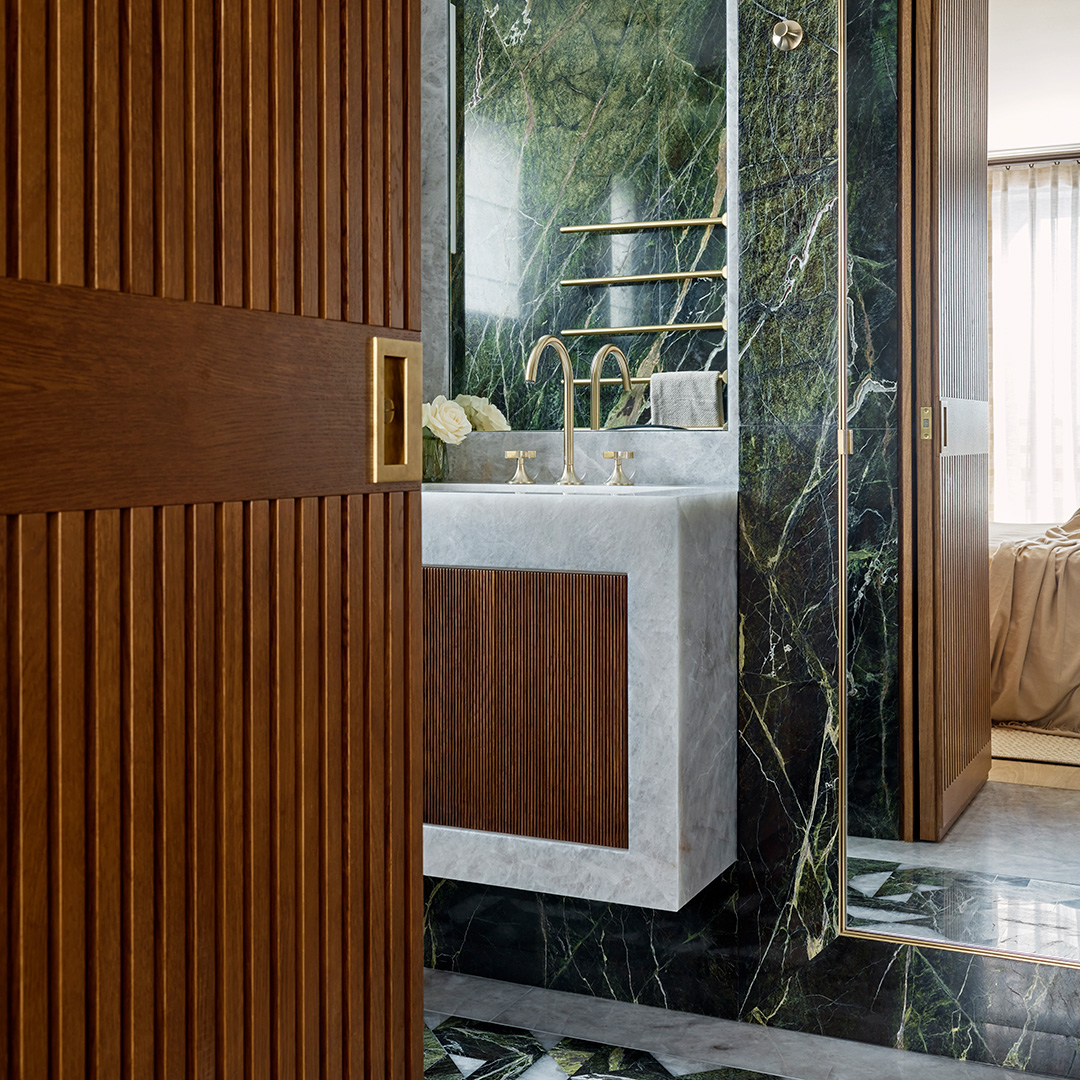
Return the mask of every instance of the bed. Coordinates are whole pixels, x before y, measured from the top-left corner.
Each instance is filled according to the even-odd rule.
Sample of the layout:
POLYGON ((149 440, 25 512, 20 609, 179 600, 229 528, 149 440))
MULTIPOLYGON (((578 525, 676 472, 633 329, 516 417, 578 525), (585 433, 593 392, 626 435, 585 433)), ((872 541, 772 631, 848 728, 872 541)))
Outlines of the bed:
POLYGON ((990 525, 991 702, 993 766, 990 779, 1080 789, 1080 510, 1065 525, 990 525))

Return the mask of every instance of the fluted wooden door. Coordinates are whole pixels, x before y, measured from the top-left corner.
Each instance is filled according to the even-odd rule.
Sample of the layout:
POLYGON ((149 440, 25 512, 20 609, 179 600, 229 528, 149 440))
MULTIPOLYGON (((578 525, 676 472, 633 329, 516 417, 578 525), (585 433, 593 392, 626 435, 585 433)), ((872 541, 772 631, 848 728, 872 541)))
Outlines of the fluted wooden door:
POLYGON ((988 331, 986 137, 986 0, 918 0, 916 26, 923 54, 935 61, 916 72, 913 211, 914 229, 914 448, 915 496, 913 518, 915 587, 914 627, 917 719, 915 731, 917 775, 907 791, 917 794, 917 813, 906 814, 906 839, 941 840, 987 780, 990 764, 990 675, 988 521, 988 331), (957 37, 951 28, 963 23, 972 33, 957 37))
POLYGON ((419 483, 372 483, 371 338, 419 339, 419 4, 414 0, 15 0, 1 8, 0 140, 5 156, 0 250, 0 1071, 8 1077, 415 1077, 421 1073, 419 483))

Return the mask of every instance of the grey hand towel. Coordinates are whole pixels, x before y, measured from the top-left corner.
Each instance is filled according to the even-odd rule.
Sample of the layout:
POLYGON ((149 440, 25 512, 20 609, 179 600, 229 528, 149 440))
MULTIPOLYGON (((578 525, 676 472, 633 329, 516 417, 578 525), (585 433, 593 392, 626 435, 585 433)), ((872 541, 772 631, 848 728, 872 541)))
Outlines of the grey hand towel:
POLYGON ((723 386, 719 373, 714 371, 654 373, 650 379, 650 390, 652 423, 657 425, 693 428, 724 427, 723 386))

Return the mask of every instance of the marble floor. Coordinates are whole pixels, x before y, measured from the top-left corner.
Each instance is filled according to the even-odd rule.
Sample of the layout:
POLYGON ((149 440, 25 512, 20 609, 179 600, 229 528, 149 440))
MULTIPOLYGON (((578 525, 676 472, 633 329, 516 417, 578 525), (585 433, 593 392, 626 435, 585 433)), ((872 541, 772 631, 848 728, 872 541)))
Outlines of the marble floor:
POLYGON ((452 1080, 560 1080, 569 1076, 579 1080, 669 1080, 674 1077, 698 1080, 866 1080, 978 1080, 992 1072, 1012 1074, 1012 1070, 778 1029, 427 969, 425 973, 425 1077, 452 1080))
POLYGON ((992 948, 1027 955, 1080 961, 1080 850, 1074 840, 1080 816, 1080 792, 989 782, 943 841, 936 844, 848 838, 848 916, 850 928, 992 948))

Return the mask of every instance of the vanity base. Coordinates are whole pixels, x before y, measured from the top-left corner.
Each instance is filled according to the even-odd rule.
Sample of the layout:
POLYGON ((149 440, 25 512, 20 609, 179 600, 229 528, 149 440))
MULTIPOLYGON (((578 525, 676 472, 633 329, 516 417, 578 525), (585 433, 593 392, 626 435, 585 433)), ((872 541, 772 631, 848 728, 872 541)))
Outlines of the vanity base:
MULTIPOLYGON (((736 850, 736 491, 717 487, 582 488, 432 485, 423 490, 423 560, 425 564, 626 576, 628 842, 623 848, 427 823, 423 826, 425 875, 666 910, 678 910, 734 861, 736 850)), ((446 668, 446 693, 456 688, 455 664, 446 668)))

